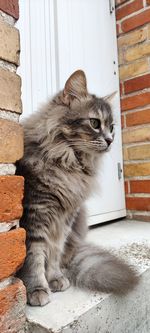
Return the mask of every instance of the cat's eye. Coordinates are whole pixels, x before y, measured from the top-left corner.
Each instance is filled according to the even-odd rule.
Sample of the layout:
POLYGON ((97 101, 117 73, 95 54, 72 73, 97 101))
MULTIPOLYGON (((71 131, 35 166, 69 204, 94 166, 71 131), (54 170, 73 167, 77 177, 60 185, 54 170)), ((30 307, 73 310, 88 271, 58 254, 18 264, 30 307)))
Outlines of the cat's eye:
POLYGON ((110 131, 112 134, 114 127, 114 125, 112 123, 110 126, 110 131))
POLYGON ((90 118, 90 122, 91 126, 95 129, 99 129, 100 127, 100 120, 96 118, 90 118))

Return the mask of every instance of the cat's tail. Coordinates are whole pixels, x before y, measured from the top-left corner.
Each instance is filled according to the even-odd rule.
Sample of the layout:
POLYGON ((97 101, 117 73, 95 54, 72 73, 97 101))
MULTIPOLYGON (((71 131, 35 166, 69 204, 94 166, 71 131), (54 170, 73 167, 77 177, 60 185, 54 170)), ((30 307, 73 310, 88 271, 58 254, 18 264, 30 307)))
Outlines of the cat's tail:
POLYGON ((133 268, 117 257, 109 252, 102 249, 96 246, 90 244, 84 243, 79 246, 76 253, 74 257, 70 263, 68 272, 70 281, 76 286, 94 291, 119 294, 125 294, 129 291, 133 289, 138 282, 139 278, 137 274, 133 268))

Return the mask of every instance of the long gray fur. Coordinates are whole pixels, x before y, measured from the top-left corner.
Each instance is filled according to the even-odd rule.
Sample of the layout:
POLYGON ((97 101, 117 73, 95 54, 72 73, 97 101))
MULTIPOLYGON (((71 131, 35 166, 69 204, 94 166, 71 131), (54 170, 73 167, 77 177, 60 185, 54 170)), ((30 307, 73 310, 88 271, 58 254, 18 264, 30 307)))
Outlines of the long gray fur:
POLYGON ((17 164, 17 174, 24 176, 25 180, 24 212, 21 221, 21 226, 26 229, 27 237, 26 241, 27 249, 27 255, 23 266, 17 275, 23 280, 27 290, 27 300, 30 305, 44 305, 50 301, 50 291, 65 290, 72 283, 77 286, 96 291, 113 292, 117 294, 125 293, 136 285, 138 278, 133 269, 120 259, 98 247, 86 244, 84 240, 87 230, 84 203, 94 189, 99 160, 107 149, 109 144, 113 141, 114 135, 112 111, 109 102, 109 97, 105 100, 88 93, 84 71, 79 70, 72 74, 66 83, 64 90, 59 93, 38 112, 33 115, 23 123, 25 144, 24 156, 17 164), (100 128, 92 128, 93 118, 100 120, 100 128))

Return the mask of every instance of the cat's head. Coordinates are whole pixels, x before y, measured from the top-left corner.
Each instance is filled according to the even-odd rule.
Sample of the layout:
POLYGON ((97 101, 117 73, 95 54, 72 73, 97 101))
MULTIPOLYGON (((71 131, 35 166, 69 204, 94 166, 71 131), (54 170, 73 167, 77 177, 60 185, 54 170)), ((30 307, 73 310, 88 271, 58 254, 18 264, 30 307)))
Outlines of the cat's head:
POLYGON ((99 98, 94 95, 88 93, 87 89, 87 85, 85 73, 81 69, 72 74, 66 82, 65 87, 61 95, 61 103, 66 107, 67 107, 63 121, 62 128, 62 132, 69 145, 79 150, 99 152, 106 151, 113 141, 114 137, 114 125, 113 116, 110 104, 110 100, 112 99, 114 94, 110 95, 105 98, 99 98))

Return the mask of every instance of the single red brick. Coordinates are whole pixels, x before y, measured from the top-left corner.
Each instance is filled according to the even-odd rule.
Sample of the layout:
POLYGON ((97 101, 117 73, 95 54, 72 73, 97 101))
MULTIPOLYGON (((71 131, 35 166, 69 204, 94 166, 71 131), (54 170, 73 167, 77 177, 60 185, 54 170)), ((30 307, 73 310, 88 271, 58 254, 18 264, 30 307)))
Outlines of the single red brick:
POLYGON ((116 12, 116 19, 119 20, 126 16, 128 16, 128 15, 137 11, 142 8, 143 8, 143 0, 134 0, 134 1, 128 4, 128 3, 126 4, 122 7, 117 9, 116 12))
POLYGON ((121 110, 124 111, 133 109, 139 107, 144 106, 150 104, 150 92, 146 92, 144 93, 140 93, 142 94, 127 97, 121 100, 121 110))
POLYGON ((1 10, 8 14, 12 16, 16 19, 20 18, 19 17, 19 9, 18 0, 0 0, 0 10, 1 10))
POLYGON ((143 110, 136 112, 131 112, 127 114, 126 115, 126 126, 128 127, 137 125, 141 125, 145 124, 150 123, 150 109, 145 109, 147 110, 143 110))
POLYGON ((150 22, 150 9, 146 9, 148 10, 145 10, 138 14, 124 20, 121 25, 122 29, 123 32, 127 32, 143 25, 150 22))
POLYGON ((150 0, 146 0, 147 7, 148 6, 150 5, 150 0))
POLYGON ((150 211, 150 198, 146 197, 126 197, 126 206, 128 210, 147 211, 150 211))
POLYGON ((125 181, 124 183, 125 191, 126 194, 129 194, 129 181, 125 181))
POLYGON ((9 232, 0 233, 0 280, 1 280, 15 273, 22 264, 25 257, 26 252, 25 243, 25 231, 22 227, 17 229, 8 231, 9 232))
POLYGON ((131 193, 150 193, 150 180, 132 180, 131 179, 130 184, 131 193))
POLYGON ((140 90, 147 88, 149 88, 150 86, 150 74, 146 74, 141 76, 125 81, 124 84, 124 89, 126 94, 128 94, 128 93, 140 90))
POLYGON ((26 291, 24 286, 21 280, 14 278, 11 285, 9 285, 4 288, 0 290, 0 319, 1 317, 0 324, 0 332, 3 333, 9 333, 7 332, 15 333, 19 333, 24 332, 26 318, 25 315, 26 295, 26 291))
POLYGON ((23 210, 22 206, 23 192, 24 178, 20 176, 0 176, 0 222, 6 221, 10 221, 14 219, 20 218, 22 215, 23 210))

